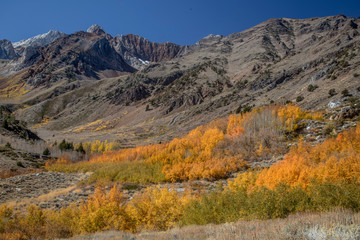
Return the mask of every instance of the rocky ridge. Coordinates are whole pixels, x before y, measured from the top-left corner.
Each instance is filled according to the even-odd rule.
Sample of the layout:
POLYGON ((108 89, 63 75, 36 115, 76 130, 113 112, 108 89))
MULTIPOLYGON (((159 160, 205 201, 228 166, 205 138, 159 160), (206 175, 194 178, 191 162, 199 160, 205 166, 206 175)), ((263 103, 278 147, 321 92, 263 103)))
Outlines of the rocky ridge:
POLYGON ((14 59, 18 57, 11 42, 11 41, 4 39, 2 40, 0 40, 0 59, 14 59))
POLYGON ((23 47, 21 48, 34 47, 43 47, 48 44, 61 37, 66 36, 66 34, 59 31, 54 30, 50 30, 49 32, 35 36, 31 38, 12 43, 14 48, 18 48, 23 47))

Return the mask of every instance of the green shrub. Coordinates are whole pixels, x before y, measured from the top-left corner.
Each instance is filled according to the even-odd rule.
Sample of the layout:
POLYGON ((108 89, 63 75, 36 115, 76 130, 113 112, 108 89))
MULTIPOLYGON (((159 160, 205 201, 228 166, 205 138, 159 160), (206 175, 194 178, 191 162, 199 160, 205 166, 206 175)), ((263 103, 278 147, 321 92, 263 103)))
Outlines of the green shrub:
POLYGON ((360 198, 358 197, 360 193, 360 183, 353 183, 349 184, 345 183, 333 183, 327 182, 322 184, 312 184, 309 189, 309 193, 308 194, 311 201, 311 206, 310 210, 322 211, 326 211, 331 210, 338 207, 349 209, 356 211, 360 211, 360 198))
POLYGON ((304 100, 304 97, 303 96, 299 96, 296 98, 296 102, 300 102, 304 100))
POLYGON ((348 90, 346 89, 345 89, 340 93, 342 93, 342 97, 346 97, 351 95, 350 94, 348 90))
POLYGON ((77 149, 75 150, 80 153, 85 154, 86 152, 82 144, 83 143, 80 143, 77 149))
POLYGON ((233 191, 225 190, 221 192, 214 192, 204 195, 199 199, 193 200, 186 205, 183 215, 180 221, 181 225, 203 224, 216 223, 233 222, 242 219, 263 219, 284 218, 291 214, 298 212, 311 211, 328 211, 339 207, 349 209, 356 211, 360 210, 360 183, 330 183, 328 182, 320 184, 312 182, 307 191, 298 187, 291 187, 281 184, 272 190, 263 186, 248 193, 246 189, 233 191))
POLYGON ((334 89, 330 89, 328 93, 330 96, 331 97, 336 95, 337 94, 335 89, 333 88, 334 89))
POLYGON ((235 112, 236 112, 236 114, 242 113, 241 114, 248 112, 250 112, 252 110, 252 106, 251 106, 247 104, 243 105, 245 106, 241 105, 237 108, 235 112))
POLYGON ((18 161, 17 164, 18 167, 23 167, 24 169, 24 166, 22 162, 20 161, 18 161))
POLYGON ((74 150, 74 147, 72 142, 66 142, 66 141, 64 138, 60 144, 59 143, 59 148, 61 151, 70 150, 74 150))
MULTIPOLYGON (((93 168, 94 173, 90 176, 89 181, 90 183, 101 182, 108 182, 131 183, 139 183, 143 184, 150 183, 160 183, 166 181, 165 176, 162 172, 162 167, 158 164, 150 164, 143 162, 125 162, 105 164, 98 164, 93 168)), ((86 167, 84 170, 87 171, 86 167)))
POLYGON ((318 87, 319 86, 310 84, 307 89, 309 92, 312 92, 318 88, 318 87))
POLYGON ((44 151, 43 152, 44 157, 45 156, 49 156, 50 154, 50 150, 47 148, 46 147, 44 151))
POLYGON ((199 199, 193 200, 185 207, 182 219, 181 220, 181 225, 193 225, 191 224, 203 225, 211 223, 215 223, 216 224, 226 222, 231 222, 235 221, 239 219, 243 216, 243 212, 247 205, 248 200, 247 193, 244 191, 230 192, 232 191, 224 191, 220 193, 218 192, 213 192, 205 195, 199 199))

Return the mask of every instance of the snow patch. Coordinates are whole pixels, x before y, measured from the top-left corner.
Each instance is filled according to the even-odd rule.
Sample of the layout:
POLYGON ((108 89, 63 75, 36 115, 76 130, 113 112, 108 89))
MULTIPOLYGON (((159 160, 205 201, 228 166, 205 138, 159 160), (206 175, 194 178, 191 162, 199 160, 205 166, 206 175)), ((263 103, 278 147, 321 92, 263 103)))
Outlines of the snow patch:
POLYGON ((150 63, 149 61, 145 60, 145 61, 139 58, 138 59, 141 63, 146 65, 150 63))
POLYGON ((67 34, 58 31, 52 30, 49 31, 49 32, 35 36, 31 38, 24 40, 23 40, 16 42, 13 43, 14 48, 21 47, 30 47, 28 46, 37 47, 42 47, 52 42, 58 38, 63 36, 67 34))

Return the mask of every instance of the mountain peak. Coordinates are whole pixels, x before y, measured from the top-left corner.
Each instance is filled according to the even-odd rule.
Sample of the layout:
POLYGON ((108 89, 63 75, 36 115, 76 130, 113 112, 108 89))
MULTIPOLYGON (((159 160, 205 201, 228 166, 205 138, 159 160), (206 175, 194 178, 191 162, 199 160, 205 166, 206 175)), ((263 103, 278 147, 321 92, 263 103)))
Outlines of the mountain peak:
POLYGON ((54 30, 50 30, 49 32, 42 34, 36 36, 25 40, 23 40, 16 42, 13 43, 14 48, 23 46, 24 47, 32 46, 33 47, 42 47, 48 44, 56 39, 65 35, 67 34, 54 30))
POLYGON ((86 30, 88 31, 86 32, 100 34, 105 33, 104 29, 100 26, 96 24, 94 24, 86 30))

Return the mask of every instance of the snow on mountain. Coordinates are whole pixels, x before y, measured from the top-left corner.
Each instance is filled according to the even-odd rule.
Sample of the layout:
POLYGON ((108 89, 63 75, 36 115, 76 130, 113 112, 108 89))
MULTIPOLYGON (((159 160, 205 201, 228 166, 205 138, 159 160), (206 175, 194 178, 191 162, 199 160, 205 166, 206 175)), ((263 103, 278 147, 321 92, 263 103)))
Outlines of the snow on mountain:
POLYGON ((100 26, 96 24, 93 25, 87 29, 87 32, 91 33, 95 33, 100 34, 105 33, 104 29, 100 26))
POLYGON ((16 42, 13 43, 14 48, 21 47, 30 47, 28 46, 37 47, 41 47, 46 45, 52 42, 56 39, 60 37, 64 36, 67 34, 58 31, 52 30, 49 31, 49 32, 35 36, 31 38, 24 40, 23 40, 16 42))

